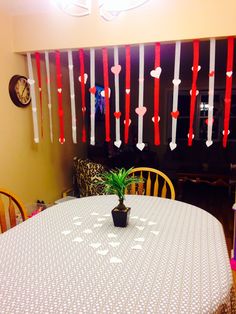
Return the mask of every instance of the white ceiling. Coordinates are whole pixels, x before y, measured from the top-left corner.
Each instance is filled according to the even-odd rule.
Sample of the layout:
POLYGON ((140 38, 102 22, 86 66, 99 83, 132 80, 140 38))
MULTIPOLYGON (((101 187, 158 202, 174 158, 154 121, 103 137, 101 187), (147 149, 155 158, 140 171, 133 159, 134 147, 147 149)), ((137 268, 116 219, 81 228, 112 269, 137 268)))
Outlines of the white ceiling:
POLYGON ((49 12, 53 10, 58 10, 56 7, 54 0, 0 0, 0 11, 6 12, 7 14, 14 15, 34 14, 35 13, 44 13, 49 12))

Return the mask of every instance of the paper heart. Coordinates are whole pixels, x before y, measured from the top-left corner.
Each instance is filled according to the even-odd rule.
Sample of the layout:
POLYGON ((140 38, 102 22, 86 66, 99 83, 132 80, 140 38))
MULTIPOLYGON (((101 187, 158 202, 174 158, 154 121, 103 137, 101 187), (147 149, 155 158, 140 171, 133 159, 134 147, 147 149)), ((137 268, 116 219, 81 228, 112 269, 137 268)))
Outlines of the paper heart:
POLYGON ((209 72, 208 76, 209 74, 209 77, 213 77, 215 75, 215 71, 210 71, 212 72, 209 72))
POLYGON ((207 148, 208 147, 212 145, 213 143, 213 141, 211 140, 207 140, 206 143, 207 148))
MULTIPOLYGON (((102 90, 101 92, 101 96, 104 97, 105 97, 105 90, 102 90)), ((110 98, 110 94, 111 92, 110 88, 108 88, 108 98, 110 98)))
POLYGON ((108 255, 106 254, 110 251, 106 250, 99 250, 95 252, 98 252, 96 253, 103 256, 108 255))
MULTIPOLYGON (((196 90, 196 97, 199 93, 199 90, 196 90)), ((192 90, 190 90, 190 95, 192 95, 192 90)))
POLYGON ((114 112, 114 115, 116 119, 119 119, 121 115, 121 112, 119 110, 118 112, 114 112))
POLYGON ((157 67, 156 69, 151 71, 150 74, 152 77, 159 79, 162 71, 161 67, 157 67))
POLYGON ((231 71, 227 71, 226 74, 229 78, 232 76, 233 72, 231 71))
POLYGON ((210 119, 207 118, 205 121, 206 124, 208 125, 212 125, 214 122, 214 118, 210 119))
MULTIPOLYGON (((199 64, 197 70, 198 71, 202 70, 201 69, 201 66, 199 64)), ((192 70, 193 72, 193 67, 191 68, 192 70)))
POLYGON ((96 249, 100 247, 101 245, 101 243, 97 242, 98 243, 93 243, 89 244, 89 246, 96 249))
POLYGON ((137 80, 141 83, 144 82, 144 78, 140 78, 137 80))
POLYGON ((30 79, 30 78, 26 81, 31 85, 35 84, 35 80, 34 79, 30 79))
POLYGON ((173 150, 177 147, 177 144, 173 142, 170 142, 169 145, 170 149, 173 150))
POLYGON ((58 88, 58 93, 62 93, 62 88, 58 88))
POLYGON ((136 113, 140 116, 144 116, 145 112, 146 114, 147 108, 143 106, 144 107, 137 107, 135 110, 136 113))
POLYGON ((109 233, 107 236, 109 237, 107 238, 116 238, 117 236, 117 235, 113 233, 109 233))
POLYGON ((80 237, 75 237, 77 238, 73 239, 73 242, 78 242, 79 243, 83 242, 83 239, 80 237))
POLYGON ((110 263, 115 263, 113 264, 122 263, 122 260, 119 258, 115 257, 111 257, 110 259, 110 263))
POLYGON ((121 140, 116 140, 118 141, 114 141, 114 145, 118 148, 121 146, 122 142, 121 140))
POLYGON ((120 73, 121 69, 121 65, 116 65, 111 67, 111 72, 116 75, 118 75, 120 73))
POLYGON ((158 235, 160 231, 150 231, 152 234, 157 235, 158 235))
POLYGON ((226 103, 230 103, 231 99, 229 98, 225 98, 224 101, 226 103))
POLYGON ((65 142, 65 138, 59 138, 59 140, 60 144, 64 144, 65 142))
MULTIPOLYGON (((155 117, 152 117, 152 121, 155 122, 155 117)), ((158 116, 158 123, 160 120, 160 116, 158 116)))
POLYGON ((32 111, 35 112, 37 112, 37 108, 36 107, 32 107, 32 111))
POLYGON ((176 86, 180 85, 181 81, 180 79, 173 79, 172 82, 174 86, 176 86))
POLYGON ((95 94, 96 92, 96 87, 94 86, 89 88, 89 92, 92 94, 95 94))
POLYGON ((69 230, 65 230, 61 232, 63 233, 61 234, 67 235, 71 233, 73 231, 69 230))
POLYGON ((73 65, 71 64, 70 63, 68 67, 71 71, 73 69, 73 65))
POLYGON ((144 143, 137 143, 136 146, 138 149, 142 151, 144 149, 145 145, 144 143))
POLYGON ((141 231, 145 229, 144 228, 143 226, 135 226, 137 229, 141 231))
POLYGON ((125 90, 126 94, 130 94, 130 89, 127 89, 125 90))
POLYGON ((135 238, 134 241, 139 242, 144 242, 145 240, 145 239, 141 237, 139 238, 135 238))
MULTIPOLYGON (((225 134, 225 130, 223 130, 222 132, 223 136, 225 134)), ((230 130, 228 130, 228 136, 230 134, 230 130)))
MULTIPOLYGON (((88 78, 88 74, 86 73, 84 73, 84 84, 86 84, 88 78)), ((79 79, 79 82, 83 81, 82 80, 82 78, 80 75, 78 79, 79 79)))
POLYGON ((179 115, 179 111, 172 111, 171 114, 172 117, 176 119, 177 119, 179 115))
POLYGON ((134 245, 136 246, 132 246, 131 249, 137 250, 141 250, 142 248, 142 246, 140 245, 134 245))
POLYGON ((113 247, 116 247, 120 245, 120 242, 109 242, 109 245, 113 247))
MULTIPOLYGON (((131 123, 131 119, 128 120, 129 124, 128 125, 132 124, 131 123)), ((126 120, 124 120, 124 124, 126 124, 126 120)))
POLYGON ((35 137, 34 140, 35 143, 39 143, 39 138, 37 137, 35 137))
MULTIPOLYGON (((192 134, 192 139, 194 139, 194 134, 192 134)), ((188 139, 189 137, 189 132, 187 135, 188 139)))

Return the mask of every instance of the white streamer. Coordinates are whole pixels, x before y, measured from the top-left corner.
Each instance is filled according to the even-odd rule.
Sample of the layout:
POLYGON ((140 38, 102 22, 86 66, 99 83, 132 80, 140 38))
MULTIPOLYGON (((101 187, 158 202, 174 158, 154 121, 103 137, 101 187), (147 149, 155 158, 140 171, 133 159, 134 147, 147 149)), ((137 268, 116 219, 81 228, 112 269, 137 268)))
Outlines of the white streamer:
POLYGON ((74 82, 74 78, 73 63, 72 52, 70 49, 68 52, 68 62, 69 74, 70 90, 71 108, 71 112, 72 130, 72 137, 73 143, 77 144, 77 135, 76 122, 76 118, 75 101, 74 82))
POLYGON ((138 115, 138 142, 136 145, 137 148, 142 151, 145 146, 145 145, 143 142, 143 116, 145 112, 144 109, 147 109, 143 107, 144 89, 144 46, 145 45, 141 44, 139 46, 139 89, 138 104, 138 108, 136 108, 136 112, 138 115))
MULTIPOLYGON (((91 145, 95 145, 95 93, 91 92, 90 95, 90 123, 91 127, 90 138, 90 143, 91 145)), ((93 89, 95 88, 95 52, 94 48, 91 48, 90 51, 90 88, 93 89)))
POLYGON ((214 104, 214 91, 215 71, 215 39, 210 39, 210 51, 209 78, 209 89, 208 108, 208 112, 207 135, 207 139, 206 143, 207 147, 211 146, 213 142, 212 139, 213 118, 214 104))
POLYGON ((180 41, 177 41, 175 45, 175 57, 174 74, 174 78, 172 82, 174 86, 173 91, 173 97, 172 114, 176 116, 172 116, 172 139, 169 145, 171 150, 173 150, 177 147, 176 140, 177 125, 178 109, 178 102, 179 86, 181 82, 180 78, 179 80, 180 64, 181 42, 180 41))
POLYGON ((38 125, 37 110, 37 106, 35 92, 35 82, 34 78, 32 65, 31 54, 29 53, 27 53, 27 57, 28 71, 29 77, 28 82, 30 85, 31 102, 32 106, 32 115, 33 123, 34 141, 35 143, 39 143, 39 136, 38 125))
MULTIPOLYGON (((120 108, 119 101, 119 72, 118 74, 116 70, 115 77, 115 111, 118 112, 119 112, 120 108)), ((116 139, 114 143, 115 146, 119 148, 121 146, 122 142, 120 139, 120 118, 114 120, 116 121, 116 139)), ((114 63, 115 67, 119 66, 119 56, 118 47, 114 47, 114 63)))
POLYGON ((50 135, 50 139, 52 143, 53 141, 53 133, 52 116, 52 110, 51 93, 50 75, 49 54, 48 53, 48 52, 45 51, 45 61, 46 67, 47 85, 48 101, 49 119, 50 135))

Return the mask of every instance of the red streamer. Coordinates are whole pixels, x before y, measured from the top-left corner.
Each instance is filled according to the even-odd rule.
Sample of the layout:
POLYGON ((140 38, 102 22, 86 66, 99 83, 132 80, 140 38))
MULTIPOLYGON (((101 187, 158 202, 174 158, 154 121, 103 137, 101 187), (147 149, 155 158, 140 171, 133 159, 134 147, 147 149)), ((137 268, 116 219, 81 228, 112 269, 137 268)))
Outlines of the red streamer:
POLYGON ((228 45, 227 50, 228 48, 227 58, 227 62, 226 81, 226 86, 224 104, 225 102, 224 122, 223 146, 224 148, 227 146, 227 142, 229 129, 230 113, 231 107, 232 85, 233 62, 234 46, 234 37, 228 37, 228 45))
POLYGON ((193 43, 193 66, 192 85, 192 89, 190 107, 190 121, 188 139, 188 146, 192 146, 193 132, 193 126, 195 109, 197 88, 197 80, 198 76, 199 56, 199 40, 194 40, 193 43))
POLYGON ((41 73, 40 58, 40 54, 39 52, 35 52, 36 66, 37 70, 38 86, 39 91, 40 107, 40 113, 41 129, 41 135, 43 139, 43 110, 42 93, 42 86, 41 73))
POLYGON ((80 70, 81 84, 81 91, 82 109, 82 142, 85 143, 86 141, 86 135, 85 118, 86 109, 85 94, 85 86, 84 73, 85 75, 84 66, 84 51, 83 49, 79 49, 80 70))
POLYGON ((59 118, 60 134, 59 141, 62 145, 65 141, 64 132, 64 124, 63 117, 64 115, 62 103, 62 80, 61 67, 60 56, 60 52, 58 51, 56 51, 56 67, 57 85, 58 104, 58 114, 59 118))
MULTIPOLYGON (((160 138, 159 123, 158 119, 159 115, 159 102, 160 84, 160 78, 155 78, 154 81, 154 144, 158 146, 159 144, 160 146, 160 138)), ((156 43, 155 46, 155 69, 158 67, 160 67, 160 43, 156 43)))
POLYGON ((110 112, 109 93, 109 85, 108 66, 108 52, 106 48, 103 48, 102 50, 103 62, 104 84, 105 100, 105 129, 106 139, 105 137, 106 142, 109 142, 111 140, 110 135, 110 112))
POLYGON ((125 53, 126 51, 126 72, 125 91, 125 119, 124 136, 124 140, 125 144, 128 144, 129 133, 129 129, 130 111, 130 47, 128 44, 126 47, 125 53))

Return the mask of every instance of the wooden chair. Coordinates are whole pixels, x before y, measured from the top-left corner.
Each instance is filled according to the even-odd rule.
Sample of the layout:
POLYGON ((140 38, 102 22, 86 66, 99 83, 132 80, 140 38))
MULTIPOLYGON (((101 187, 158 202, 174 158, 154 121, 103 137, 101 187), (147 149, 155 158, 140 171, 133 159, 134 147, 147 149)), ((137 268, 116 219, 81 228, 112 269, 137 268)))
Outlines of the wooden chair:
POLYGON ((173 185, 171 181, 166 174, 165 174, 161 171, 153 168, 145 167, 137 167, 139 168, 134 168, 130 171, 131 175, 136 176, 142 179, 142 182, 133 184, 128 188, 126 192, 127 194, 131 194, 159 196, 164 198, 169 197, 167 198, 175 199, 175 190, 173 185))
POLYGON ((4 189, 0 188, 0 221, 1 233, 5 232, 8 228, 7 227, 7 219, 6 214, 10 215, 9 216, 9 220, 10 228, 16 226, 16 213, 15 209, 18 209, 22 217, 23 222, 27 219, 27 212, 23 203, 19 200, 17 196, 16 196, 10 192, 4 189), (8 213, 6 209, 5 211, 5 206, 3 205, 7 205, 8 202, 8 213))

